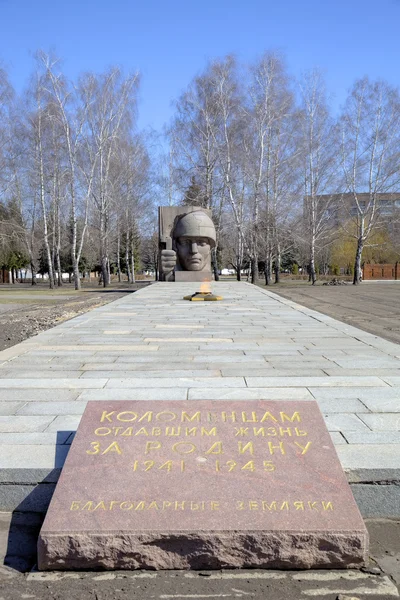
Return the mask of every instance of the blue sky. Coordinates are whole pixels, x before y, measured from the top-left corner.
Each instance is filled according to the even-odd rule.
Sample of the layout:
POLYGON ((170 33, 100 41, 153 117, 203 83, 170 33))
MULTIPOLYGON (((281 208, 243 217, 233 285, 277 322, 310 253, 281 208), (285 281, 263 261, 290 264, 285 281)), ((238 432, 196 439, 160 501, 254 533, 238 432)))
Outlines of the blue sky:
POLYGON ((234 52, 242 62, 252 61, 267 50, 278 49, 286 55, 289 72, 298 77, 302 71, 315 67, 323 69, 334 109, 340 107, 353 80, 366 74, 374 78, 384 78, 394 85, 400 85, 400 0, 215 0, 0 0, 0 60, 7 69, 12 83, 19 92, 23 89, 33 68, 32 54, 39 48, 48 51, 52 49, 64 60, 64 73, 73 78, 83 71, 99 71, 115 63, 127 71, 139 70, 142 75, 139 110, 139 126, 160 129, 172 114, 172 101, 178 97, 193 77, 203 69, 208 60, 234 52))

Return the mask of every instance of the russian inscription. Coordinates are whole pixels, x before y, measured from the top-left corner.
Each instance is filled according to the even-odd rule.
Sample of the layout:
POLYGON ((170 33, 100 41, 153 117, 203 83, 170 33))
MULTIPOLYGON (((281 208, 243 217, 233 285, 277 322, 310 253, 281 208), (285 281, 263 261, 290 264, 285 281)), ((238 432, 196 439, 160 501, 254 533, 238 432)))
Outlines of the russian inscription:
POLYGON ((343 473, 322 417, 315 402, 241 402, 202 401, 198 402, 92 402, 88 404, 58 484, 39 538, 39 567, 43 569, 63 568, 199 568, 228 566, 306 568, 313 566, 356 566, 364 563, 367 550, 367 533, 343 473), (237 546, 247 536, 250 541, 239 559, 237 546), (175 549, 178 537, 181 543, 179 552, 175 549), (298 543, 306 535, 307 544, 298 543), (283 556, 291 554, 290 564, 283 556))

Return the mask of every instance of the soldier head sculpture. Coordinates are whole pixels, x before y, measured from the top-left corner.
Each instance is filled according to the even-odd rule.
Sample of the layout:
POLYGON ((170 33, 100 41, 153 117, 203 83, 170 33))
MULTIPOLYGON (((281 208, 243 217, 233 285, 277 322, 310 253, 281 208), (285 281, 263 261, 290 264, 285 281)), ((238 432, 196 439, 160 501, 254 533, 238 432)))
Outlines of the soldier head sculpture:
POLYGON ((172 233, 172 249, 164 249, 161 253, 161 267, 162 273, 165 279, 169 279, 173 271, 191 271, 211 273, 211 249, 216 245, 216 233, 214 225, 210 217, 204 212, 200 210, 196 210, 178 216, 175 222, 172 233))

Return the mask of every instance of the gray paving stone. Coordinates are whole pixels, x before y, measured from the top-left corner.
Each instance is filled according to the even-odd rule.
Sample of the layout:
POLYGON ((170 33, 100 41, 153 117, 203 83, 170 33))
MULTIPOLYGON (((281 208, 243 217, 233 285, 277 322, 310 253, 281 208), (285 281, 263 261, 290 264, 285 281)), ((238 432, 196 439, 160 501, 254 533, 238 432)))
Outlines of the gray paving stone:
POLYGON ((24 388, 29 390, 34 388, 47 389, 76 389, 87 388, 100 389, 104 387, 108 380, 106 379, 100 378, 93 380, 85 380, 77 378, 72 379, 58 378, 54 379, 42 378, 40 379, 6 379, 0 380, 0 388, 10 389, 11 388, 24 388))
MULTIPOLYGON (((148 355, 144 356, 138 355, 129 355, 131 354, 123 355, 120 354, 116 356, 115 364, 121 364, 130 363, 137 364, 154 362, 156 364, 162 360, 162 356, 158 353, 154 355, 148 355)), ((195 360, 191 354, 192 350, 188 348, 188 353, 184 356, 174 356, 164 357, 164 360, 168 360, 168 364, 172 364, 176 363, 181 364, 182 360, 186 362, 195 360)), ((96 359, 92 362, 97 362, 97 357, 101 356, 101 354, 97 352, 96 359)), ((200 361, 204 361, 204 356, 200 357, 200 361)), ((108 353, 105 357, 110 355, 108 353)))
POLYGON ((397 469, 400 464, 400 444, 366 444, 354 444, 340 445, 336 447, 339 458, 344 469, 397 469))
POLYGON ((93 357, 59 357, 49 356, 44 358, 36 357, 33 358, 25 355, 23 357, 19 357, 17 361, 13 360, 7 363, 7 368, 20 368, 32 370, 32 367, 40 367, 41 369, 45 369, 53 367, 63 368, 65 370, 75 370, 85 362, 90 360, 93 357))
POLYGON ((387 398, 383 398, 375 397, 375 395, 371 395, 371 397, 363 396, 362 401, 372 412, 377 413, 400 413, 400 389, 397 397, 387 398))
POLYGON ((0 445, 0 469, 52 469, 62 467, 69 449, 67 445, 57 445, 52 444, 44 445, 10 445, 0 445))
POLYGON ((254 363, 261 363, 262 365, 266 365, 266 360, 262 354, 244 354, 241 350, 241 354, 229 352, 217 354, 211 354, 207 352, 206 354, 196 355, 193 358, 193 362, 195 365, 202 362, 206 359, 211 362, 213 360, 217 361, 221 364, 227 363, 226 367, 232 364, 245 365, 250 365, 254 363))
MULTIPOLYGON (((46 513, 48 507, 55 488, 55 484, 26 485, 20 483, 15 485, 11 484, 0 486, 0 510, 4 513, 16 511, 16 514, 27 513, 31 516, 38 513, 46 513)), ((24 542, 23 547, 18 550, 18 564, 21 559, 20 557, 27 551, 27 538, 26 534, 22 537, 24 542)), ((36 539, 40 528, 40 523, 35 523, 34 527, 26 527, 33 532, 37 530, 36 539)), ((27 564, 32 563, 32 554, 35 555, 34 539, 32 546, 27 564)), ((22 594, 21 597, 29 597, 29 594, 22 594)))
POLYGON ((156 360, 145 362, 117 362, 106 366, 104 363, 89 363, 83 366, 83 371, 94 371, 99 372, 107 370, 107 372, 136 371, 142 371, 142 373, 146 373, 149 371, 170 371, 181 370, 186 372, 196 370, 213 369, 220 368, 211 363, 198 363, 194 364, 192 360, 184 360, 171 363, 169 362, 162 362, 156 360))
MULTIPOLYGON (((17 362, 15 362, 15 359, 11 359, 1 364, 5 368, 11 367, 15 364, 22 365, 36 365, 34 364, 43 365, 49 364, 52 359, 52 356, 32 356, 28 353, 23 355, 19 357, 17 362)), ((76 359, 73 360, 76 362, 76 359)))
POLYGON ((82 415, 64 415, 62 416, 57 416, 46 429, 46 433, 48 432, 69 431, 75 431, 78 427, 82 415))
POLYGON ((345 437, 349 444, 400 444, 400 431, 368 432, 354 432, 356 431, 348 432, 345 433, 345 437))
POLYGON ((289 364, 286 370, 282 368, 279 370, 271 365, 267 364, 261 368, 252 368, 249 366, 243 366, 237 369, 233 368, 223 368, 221 372, 224 377, 233 376, 242 376, 247 378, 252 377, 278 377, 282 378, 293 377, 303 377, 305 373, 313 377, 320 377, 326 375, 322 370, 306 368, 300 369, 292 369, 289 364))
POLYGON ((4 416, 15 415, 18 411, 20 409, 24 406, 23 402, 18 403, 12 402, 0 402, 0 416, 4 416))
POLYGON ((46 401, 50 402, 58 400, 63 401, 74 401, 79 396, 79 390, 72 390, 60 389, 56 390, 52 389, 49 390, 45 389, 0 389, 0 402, 23 402, 46 401))
POLYGON ((328 398, 358 398, 366 402, 369 398, 373 398, 376 401, 398 398, 400 392, 393 388, 387 387, 373 387, 375 386, 368 387, 335 387, 335 386, 328 388, 318 387, 308 386, 308 388, 315 398, 319 399, 328 398))
POLYGON ((83 372, 81 371, 47 370, 23 371, 19 369, 15 369, 14 373, 11 369, 7 375, 8 378, 12 378, 13 374, 17 375, 19 380, 23 380, 44 379, 51 377, 52 380, 57 379, 66 379, 67 377, 73 380, 74 378, 77 379, 81 376, 83 372))
POLYGON ((335 399, 321 399, 317 400, 318 404, 322 413, 366 413, 370 412, 368 408, 359 400, 355 398, 335 399))
POLYGON ((26 358, 31 357, 38 358, 43 357, 50 360, 57 358, 62 358, 66 360, 75 360, 83 358, 84 359, 89 358, 95 355, 95 352, 87 350, 79 350, 76 348, 73 350, 63 349, 62 347, 54 346, 48 347, 47 344, 43 344, 43 346, 36 346, 25 353, 21 358, 26 358))
POLYGON ((368 427, 358 416, 354 414, 342 413, 330 414, 324 413, 325 422, 329 431, 340 431, 344 432, 351 431, 371 431, 368 427))
POLYGON ((188 400, 223 400, 227 399, 234 400, 313 400, 312 394, 305 388, 258 388, 209 388, 206 387, 202 388, 193 388, 189 389, 188 400))
POLYGON ((77 401, 73 402, 31 402, 26 404, 17 414, 21 415, 82 415, 87 403, 82 401, 77 401))
POLYGON ((179 378, 153 378, 155 379, 139 378, 109 379, 105 389, 116 388, 122 389, 127 388, 140 388, 144 387, 163 388, 173 388, 206 387, 212 388, 225 387, 247 387, 243 378, 238 377, 198 378, 183 377, 179 378))
POLYGON ((111 389, 96 390, 86 390, 81 393, 78 400, 87 401, 101 401, 134 400, 163 400, 167 401, 182 400, 187 400, 188 390, 189 389, 185 388, 174 389, 170 388, 147 388, 125 389, 111 389))
POLYGON ((212 344, 200 343, 198 344, 198 348, 199 352, 203 353, 207 353, 209 349, 220 350, 224 350, 232 347, 233 349, 245 351, 252 350, 260 354, 262 353, 260 350, 260 346, 255 343, 251 344, 252 343, 237 343, 235 342, 231 344, 216 343, 212 344))
POLYGON ((312 360, 308 357, 293 357, 285 362, 287 363, 285 365, 281 357, 269 356, 271 357, 266 358, 266 362, 270 365, 279 370, 284 370, 285 367, 290 370, 295 370, 302 369, 306 371, 316 369, 327 369, 335 366, 335 363, 325 358, 321 357, 319 358, 315 357, 315 360, 312 360))
POLYGON ((336 431, 330 432, 329 431, 332 440, 336 447, 338 445, 346 444, 348 443, 341 433, 336 431))
MULTIPOLYGON (((145 372, 147 380, 160 378, 181 377, 217 378, 221 377, 221 371, 217 369, 199 370, 186 370, 178 369, 176 370, 171 368, 168 370, 149 370, 145 372)), ((101 373, 102 377, 123 379, 135 377, 136 370, 129 371, 131 370, 120 371, 106 370, 101 373)), ((98 378, 99 374, 97 371, 87 371, 82 374, 81 378, 83 379, 98 378)), ((141 370, 139 375, 143 376, 143 370, 141 370)))
MULTIPOLYGON (((352 485, 351 488, 355 499, 362 515, 365 519, 366 518, 397 519, 400 512, 400 487, 396 485, 385 485, 363 484, 361 485, 352 485)), ((393 589, 387 588, 381 591, 382 599, 388 600, 394 597, 399 597, 398 588, 393 585, 393 589)), ((350 600, 355 598, 353 594, 347 595, 338 596, 346 600, 350 600)), ((373 591, 372 588, 368 595, 361 595, 366 599, 372 595, 373 591)), ((360 598, 360 594, 356 592, 353 593, 357 593, 357 598, 360 598)), ((389 561, 394 559, 388 556, 389 561)), ((390 554, 395 554, 391 551, 390 554)), ((386 579, 390 582, 389 578, 386 579)))
POLYGON ((384 377, 386 378, 384 380, 390 385, 394 387, 400 387, 400 376, 392 376, 388 377, 384 377))
MULTIPOLYGON (((325 373, 329 376, 333 377, 342 375, 347 377, 352 376, 360 377, 365 375, 366 369, 361 369, 343 368, 330 368, 324 369, 325 373)), ((368 368, 368 374, 371 375, 376 376, 384 380, 387 377, 398 371, 400 375, 400 369, 396 370, 392 368, 388 368, 386 369, 382 368, 376 369, 372 368, 368 368)))
POLYGON ((69 443, 69 439, 71 436, 71 432, 67 431, 62 431, 58 432, 36 432, 14 433, 0 433, 0 445, 47 445, 64 444, 69 443))
POLYGON ((390 357, 375 357, 370 359, 364 358, 355 358, 353 355, 350 360, 344 358, 342 359, 336 359, 336 363, 340 366, 346 368, 350 367, 353 369, 367 369, 371 368, 375 369, 379 368, 386 369, 394 368, 392 369, 400 369, 400 361, 394 358, 390 357))
POLYGON ((246 382, 249 387, 282 387, 299 387, 304 386, 311 387, 358 387, 362 384, 363 386, 380 387, 387 387, 386 383, 377 377, 327 377, 283 377, 279 378, 263 377, 246 377, 246 382))
MULTIPOLYGON (((81 363, 83 367, 88 364, 106 364, 110 367, 114 365, 117 360, 119 356, 118 354, 112 355, 109 353, 98 353, 93 356, 83 359, 81 363)), ((56 358, 51 361, 51 364, 58 363, 61 359, 56 358)))
POLYGON ((54 415, 50 417, 36 416, 25 417, 27 416, 0 416, 0 433, 15 432, 37 432, 45 430, 55 418, 54 415))
POLYGON ((384 414, 360 414, 359 418, 373 431, 400 431, 400 413, 386 413, 384 414))

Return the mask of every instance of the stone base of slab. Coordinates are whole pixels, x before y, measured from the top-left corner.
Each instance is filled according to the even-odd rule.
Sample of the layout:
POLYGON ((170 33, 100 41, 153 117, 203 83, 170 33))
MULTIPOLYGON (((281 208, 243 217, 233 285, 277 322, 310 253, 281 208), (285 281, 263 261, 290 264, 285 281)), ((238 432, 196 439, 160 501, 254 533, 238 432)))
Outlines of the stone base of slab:
POLYGON ((353 568, 365 566, 368 559, 368 535, 364 532, 331 533, 315 532, 279 532, 279 534, 266 532, 244 532, 154 533, 109 532, 104 534, 76 533, 53 534, 49 533, 41 534, 38 541, 38 566, 39 570, 136 569, 149 569, 153 570, 178 569, 264 568, 269 569, 353 568))
POLYGON ((175 271, 175 282, 209 282, 213 280, 211 271, 175 271))

